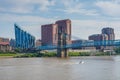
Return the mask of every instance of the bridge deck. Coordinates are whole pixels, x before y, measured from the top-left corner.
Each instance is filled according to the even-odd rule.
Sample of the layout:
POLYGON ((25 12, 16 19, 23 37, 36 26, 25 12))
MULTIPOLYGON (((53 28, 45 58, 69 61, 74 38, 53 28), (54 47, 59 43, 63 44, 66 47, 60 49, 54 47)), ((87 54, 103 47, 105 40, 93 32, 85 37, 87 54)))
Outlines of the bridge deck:
MULTIPOLYGON (((74 48, 87 47, 91 47, 104 46, 120 46, 120 40, 107 40, 105 41, 92 41, 80 43, 76 43, 72 44, 63 45, 62 48, 74 48)), ((47 45, 45 46, 39 46, 35 48, 38 50, 51 50, 59 48, 57 45, 47 45)))

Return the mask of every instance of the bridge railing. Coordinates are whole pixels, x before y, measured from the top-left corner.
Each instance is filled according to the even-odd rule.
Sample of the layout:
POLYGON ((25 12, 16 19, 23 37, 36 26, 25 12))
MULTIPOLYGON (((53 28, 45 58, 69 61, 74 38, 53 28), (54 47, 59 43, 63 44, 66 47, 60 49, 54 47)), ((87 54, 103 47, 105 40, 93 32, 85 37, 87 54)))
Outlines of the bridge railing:
POLYGON ((35 49, 39 50, 50 50, 60 48, 76 48, 87 47, 91 47, 104 46, 120 46, 120 40, 105 40, 103 41, 94 41, 88 42, 78 43, 74 43, 60 46, 54 45, 50 45, 40 46, 35 49))

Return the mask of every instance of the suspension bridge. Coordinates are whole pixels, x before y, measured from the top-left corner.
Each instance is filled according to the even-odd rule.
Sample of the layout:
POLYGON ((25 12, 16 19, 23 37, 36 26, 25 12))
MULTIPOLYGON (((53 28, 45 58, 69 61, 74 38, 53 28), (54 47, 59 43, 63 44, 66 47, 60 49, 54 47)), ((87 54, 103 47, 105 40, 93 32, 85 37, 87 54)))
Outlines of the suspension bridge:
MULTIPOLYGON (((80 43, 75 43, 63 45, 62 44, 61 48, 66 49, 78 48, 85 47, 90 47, 103 46, 103 47, 110 46, 120 46, 120 40, 107 40, 103 41, 95 41, 80 43)), ((36 50, 51 50, 59 48, 57 45, 53 45, 49 44, 51 45, 47 44, 49 45, 41 46, 36 47, 36 50)))
POLYGON ((68 44, 67 39, 67 34, 65 30, 64 32, 62 26, 59 26, 58 29, 58 35, 57 33, 58 37, 58 41, 56 45, 52 44, 43 45, 35 47, 34 46, 35 38, 31 35, 25 31, 21 30, 16 24, 15 26, 15 30, 16 44, 17 48, 26 49, 31 49, 33 48, 37 51, 48 50, 52 50, 57 49, 57 56, 60 57, 68 57, 68 49, 70 49, 79 48, 77 49, 84 47, 97 47, 101 46, 105 47, 110 46, 120 46, 120 40, 109 40, 93 41, 87 41, 80 43, 82 42, 72 43, 68 44))

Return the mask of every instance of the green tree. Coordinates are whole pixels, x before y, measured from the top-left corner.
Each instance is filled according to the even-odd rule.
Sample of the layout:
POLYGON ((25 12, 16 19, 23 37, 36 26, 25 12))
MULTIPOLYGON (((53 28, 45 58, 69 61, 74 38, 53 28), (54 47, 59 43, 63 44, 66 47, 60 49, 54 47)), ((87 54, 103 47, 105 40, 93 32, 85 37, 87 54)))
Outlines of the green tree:
POLYGON ((118 54, 120 54, 120 47, 118 47, 113 50, 118 54))

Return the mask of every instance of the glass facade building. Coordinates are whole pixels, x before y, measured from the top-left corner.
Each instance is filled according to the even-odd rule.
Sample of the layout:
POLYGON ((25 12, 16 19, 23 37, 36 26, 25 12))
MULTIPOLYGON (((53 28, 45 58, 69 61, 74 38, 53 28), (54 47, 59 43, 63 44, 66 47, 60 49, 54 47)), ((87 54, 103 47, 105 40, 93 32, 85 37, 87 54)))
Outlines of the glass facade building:
POLYGON ((15 38, 16 44, 16 48, 25 49, 31 49, 35 47, 35 37, 23 30, 17 25, 16 24, 14 25, 15 29, 15 38))

